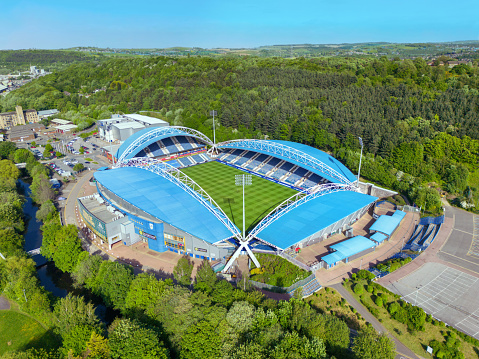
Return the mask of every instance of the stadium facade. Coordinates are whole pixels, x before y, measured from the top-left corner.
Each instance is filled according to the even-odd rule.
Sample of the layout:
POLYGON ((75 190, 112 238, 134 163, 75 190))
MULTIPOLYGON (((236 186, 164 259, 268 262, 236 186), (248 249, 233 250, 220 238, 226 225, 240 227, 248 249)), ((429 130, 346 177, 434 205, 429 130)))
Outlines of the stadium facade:
POLYGON ((114 168, 94 173, 99 195, 77 199, 82 217, 95 234, 111 245, 120 241, 129 246, 140 241, 146 242, 151 250, 161 252, 168 250, 198 258, 225 259, 239 255, 241 251, 252 252, 257 251, 279 253, 295 248, 305 247, 343 231, 347 231, 376 201, 377 197, 361 193, 356 185, 356 177, 341 163, 326 153, 306 145, 284 141, 243 139, 214 144, 203 134, 193 129, 172 126, 147 128, 132 135, 121 145, 116 154, 118 161, 114 168), (217 161, 240 170, 297 190, 296 194, 282 203, 262 219, 243 238, 240 231, 215 201, 195 182, 180 170, 185 167, 197 166, 210 161, 217 161))

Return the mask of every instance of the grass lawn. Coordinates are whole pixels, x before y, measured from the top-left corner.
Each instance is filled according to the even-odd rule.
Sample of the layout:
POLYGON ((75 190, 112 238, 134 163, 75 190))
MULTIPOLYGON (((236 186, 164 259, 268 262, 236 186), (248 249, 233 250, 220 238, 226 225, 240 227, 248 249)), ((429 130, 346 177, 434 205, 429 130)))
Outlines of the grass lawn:
MULTIPOLYGON (((235 186, 235 175, 246 173, 235 168, 214 161, 186 168, 181 170, 187 175, 200 185, 216 202, 236 225, 242 231, 242 186, 235 186)), ((245 186, 245 204, 246 218, 245 220, 247 231, 252 229, 261 219, 282 202, 297 192, 292 189, 256 176, 252 176, 252 186, 245 186)))
MULTIPOLYGON (((354 284, 351 280, 344 285, 358 301, 363 301, 373 308, 377 309, 379 314, 376 318, 382 323, 387 330, 413 351, 417 354, 425 358, 432 358, 432 356, 426 352, 427 345, 434 339, 444 343, 444 336, 450 329, 446 327, 443 322, 437 322, 436 324, 425 322, 425 331, 421 331, 409 332, 406 324, 401 323, 392 318, 384 306, 377 306, 372 299, 375 296, 365 290, 363 294, 357 295, 351 288, 354 284)), ((461 339, 459 339, 461 343, 460 347, 460 351, 464 354, 465 358, 478 358, 478 352, 472 344, 468 343, 461 339)), ((389 295, 388 303, 396 300, 393 296, 389 295)), ((357 280, 356 283, 366 284, 366 280, 357 280)))
POLYGON ((14 310, 2 310, 0 313, 0 356, 8 351, 23 350, 34 347, 38 348, 42 347, 47 349, 59 345, 54 335, 50 331, 46 329, 36 320, 26 315, 14 310))

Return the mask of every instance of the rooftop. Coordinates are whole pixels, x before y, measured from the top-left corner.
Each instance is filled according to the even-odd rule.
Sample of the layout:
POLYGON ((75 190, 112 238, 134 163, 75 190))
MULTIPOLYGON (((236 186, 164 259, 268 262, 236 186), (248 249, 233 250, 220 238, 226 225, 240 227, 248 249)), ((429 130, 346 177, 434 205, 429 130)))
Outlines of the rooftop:
MULTIPOLYGON (((351 171, 338 160, 326 153, 318 149, 302 144, 288 141, 272 140, 261 140, 261 142, 282 145, 293 150, 300 151, 320 161, 334 170, 351 182, 353 182, 357 179, 351 171)), ((298 161, 287 156, 281 151, 274 153, 270 151, 265 147, 264 149, 253 148, 248 145, 258 141, 259 140, 242 140, 240 141, 234 141, 218 147, 223 148, 235 148, 249 150, 270 155, 284 160, 297 165, 318 174, 323 177, 334 183, 340 182, 337 179, 329 176, 328 173, 324 173, 312 167, 305 165, 298 161)))
POLYGON ((146 127, 142 124, 137 122, 133 122, 127 121, 129 122, 122 122, 111 125, 119 129, 136 128, 144 128, 146 127))
POLYGON ((321 196, 307 202, 295 208, 272 223, 266 228, 259 232, 256 237, 283 249, 287 248, 346 217, 360 209, 374 202, 378 198, 357 192, 347 191, 340 191, 321 196))
POLYGON ((124 117, 132 119, 136 121, 144 122, 144 123, 152 125, 157 124, 168 125, 168 122, 165 121, 157 118, 147 116, 136 114, 125 114, 124 117))
POLYGON ((51 122, 55 124, 65 125, 67 124, 71 124, 72 122, 72 121, 61 119, 53 119, 51 122))
POLYGON ((112 222, 118 218, 118 216, 122 216, 124 215, 117 211, 112 211, 112 207, 110 207, 110 211, 102 198, 99 199, 94 195, 93 195, 77 199, 83 204, 83 206, 91 213, 97 218, 103 222, 108 223, 112 222))
POLYGON ((209 243, 214 243, 232 237, 231 233, 226 226, 205 207, 191 195, 175 184, 156 174, 144 169, 132 167, 123 167, 105 171, 95 172, 94 176, 98 182, 121 198, 147 213, 188 233, 209 243))
POLYGON ((322 260, 329 264, 333 264, 343 259, 348 258, 365 250, 375 247, 376 243, 365 237, 361 236, 356 236, 354 237, 333 245, 330 247, 336 251, 322 257, 322 260))
POLYGON ((390 237, 395 230, 399 225, 399 224, 404 217, 406 213, 398 210, 391 216, 385 215, 381 215, 372 225, 369 230, 374 231, 380 232, 390 237))

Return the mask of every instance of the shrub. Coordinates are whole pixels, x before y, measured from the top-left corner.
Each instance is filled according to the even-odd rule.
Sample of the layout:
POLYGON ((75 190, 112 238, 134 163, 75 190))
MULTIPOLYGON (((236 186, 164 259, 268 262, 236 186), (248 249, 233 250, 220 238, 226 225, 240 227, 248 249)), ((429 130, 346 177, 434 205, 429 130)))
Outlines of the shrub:
POLYGON ((352 280, 356 280, 357 278, 356 272, 355 274, 354 272, 351 276, 352 280))
POLYGON ((372 273, 366 270, 361 270, 357 273, 357 277, 360 279, 371 280, 375 278, 375 275, 372 273))
POLYGON ((376 296, 375 303, 378 307, 382 307, 383 303, 383 302, 382 298, 378 296, 377 298, 376 296))
POLYGON ((359 283, 354 286, 354 291, 357 295, 361 295, 363 293, 364 289, 362 284, 359 283))
POLYGON ((374 286, 368 285, 367 288, 367 292, 372 293, 374 288, 372 287, 374 286))

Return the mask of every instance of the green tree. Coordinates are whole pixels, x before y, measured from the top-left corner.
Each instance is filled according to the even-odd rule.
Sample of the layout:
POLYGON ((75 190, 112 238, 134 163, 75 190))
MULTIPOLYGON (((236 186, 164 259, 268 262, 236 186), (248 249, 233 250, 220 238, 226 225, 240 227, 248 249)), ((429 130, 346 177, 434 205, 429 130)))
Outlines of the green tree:
POLYGON ((95 309, 92 303, 86 303, 83 298, 84 297, 75 296, 70 293, 64 298, 62 298, 55 304, 53 312, 56 318, 55 322, 56 327, 55 331, 63 337, 64 337, 75 328, 79 328, 79 332, 84 330, 80 328, 89 328, 90 332, 86 335, 90 338, 91 330, 100 328, 100 322, 95 313, 95 309))
POLYGON ((278 359, 307 359, 326 358, 326 349, 322 341, 316 338, 312 338, 311 340, 304 336, 300 336, 296 331, 291 333, 287 333, 278 345, 276 345, 272 353, 271 358, 278 359))
POLYGON ((52 188, 47 176, 43 174, 39 174, 33 178, 32 184, 30 188, 32 192, 32 197, 36 203, 41 204, 54 199, 55 194, 52 188))
POLYGON ((49 152, 53 151, 53 146, 49 143, 47 143, 45 147, 45 150, 49 152))
POLYGON ((0 160, 0 179, 3 180, 7 179, 12 179, 16 181, 19 177, 20 176, 20 172, 19 170, 12 161, 8 160, 0 160))
POLYGON ((5 141, 4 142, 0 142, 0 157, 1 159, 5 159, 9 158, 10 154, 14 153, 16 150, 16 146, 13 142, 5 141))
POLYGON ((131 283, 125 300, 125 309, 135 311, 140 310, 144 310, 153 303, 159 302, 167 289, 167 285, 163 280, 159 280, 152 274, 146 273, 142 273, 134 277, 131 283))
POLYGON ((191 276, 194 264, 190 261, 189 257, 185 256, 182 256, 178 261, 176 265, 173 270, 173 274, 178 283, 185 286, 189 286, 191 283, 191 276))
POLYGON ((195 290, 200 290, 208 293, 212 291, 214 287, 217 280, 216 274, 213 270, 209 262, 205 259, 202 263, 198 268, 195 279, 195 290))
MULTIPOLYGON (((87 255, 83 258, 79 258, 77 264, 73 270, 72 275, 74 282, 74 286, 77 287, 85 286, 90 289, 94 288, 96 278, 101 264, 104 260, 98 255, 87 255)), ((45 237, 45 230, 44 235, 45 237)))
POLYGON ((169 355, 168 351, 164 346, 158 335, 157 331, 140 324, 139 322, 128 319, 117 319, 109 326, 109 342, 111 358, 116 359, 136 359, 140 358, 155 359, 168 359, 169 355))
POLYGON ((48 200, 42 204, 36 214, 36 219, 40 221, 45 222, 49 220, 51 220, 53 215, 56 214, 56 210, 55 206, 51 200, 48 200))
POLYGON ((352 350, 357 359, 394 359, 396 355, 395 346, 394 342, 385 334, 378 334, 373 327, 367 327, 363 330, 362 330, 354 340, 352 350))
POLYGON ((5 256, 10 256, 21 255, 24 242, 23 237, 14 230, 15 229, 11 227, 9 228, 0 229, 0 252, 5 256))
POLYGON ((127 266, 117 262, 103 261, 100 266, 97 276, 93 284, 93 291, 102 297, 106 305, 114 307, 116 309, 122 309, 125 305, 125 300, 131 283, 133 279, 133 270, 131 266, 127 266))
POLYGON ((233 328, 240 333, 244 333, 249 330, 252 325, 254 320, 255 310, 254 306, 249 303, 245 301, 241 301, 237 302, 234 302, 233 305, 228 312, 226 319, 229 325, 233 328))
POLYGON ((43 158, 47 159, 51 157, 51 155, 50 151, 49 151, 46 149, 45 149, 42 154, 43 158))
POLYGON ((82 147, 80 147, 79 150, 80 154, 84 154, 85 153, 85 149, 82 147))
POLYGON ((17 163, 25 163, 30 159, 34 159, 34 155, 29 150, 25 149, 17 149, 14 153, 14 162, 17 163))
POLYGON ((213 325, 207 321, 203 320, 194 325, 193 325, 188 328, 181 341, 181 345, 180 358, 183 359, 211 358, 212 359, 221 357, 221 340, 219 334, 213 325))
POLYGON ((81 163, 77 163, 73 168, 74 171, 76 172, 80 171, 84 169, 84 165, 81 163))

